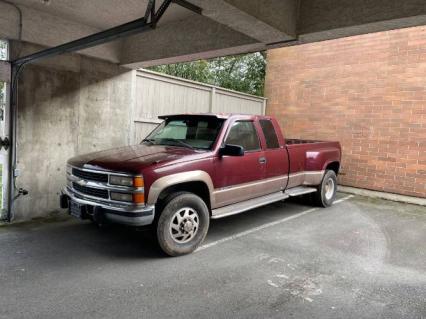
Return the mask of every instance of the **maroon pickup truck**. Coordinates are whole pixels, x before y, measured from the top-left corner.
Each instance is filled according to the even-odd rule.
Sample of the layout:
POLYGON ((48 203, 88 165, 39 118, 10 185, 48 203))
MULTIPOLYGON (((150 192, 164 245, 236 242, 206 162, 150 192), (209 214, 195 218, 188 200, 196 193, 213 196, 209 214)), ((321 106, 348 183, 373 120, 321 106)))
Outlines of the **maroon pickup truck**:
POLYGON ((209 114, 186 114, 160 117, 163 121, 141 144, 108 150, 75 157, 67 162, 67 184, 61 196, 61 208, 68 208, 71 215, 84 219, 90 219, 97 223, 110 222, 136 226, 152 225, 155 229, 159 244, 166 254, 174 256, 190 253, 202 243, 208 231, 210 219, 216 219, 240 213, 264 205, 283 200, 289 197, 310 193, 316 204, 325 207, 333 203, 336 192, 336 176, 340 169, 341 149, 339 142, 329 142, 289 139, 285 139, 276 120, 268 116, 209 114))

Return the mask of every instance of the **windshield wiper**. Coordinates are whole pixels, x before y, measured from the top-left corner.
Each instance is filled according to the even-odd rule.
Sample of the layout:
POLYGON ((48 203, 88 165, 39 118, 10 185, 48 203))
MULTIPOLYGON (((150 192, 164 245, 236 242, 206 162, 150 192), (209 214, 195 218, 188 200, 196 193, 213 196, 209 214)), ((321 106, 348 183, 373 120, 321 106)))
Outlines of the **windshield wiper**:
POLYGON ((165 140, 171 142, 176 142, 181 145, 188 148, 193 149, 195 148, 191 145, 181 140, 169 138, 162 138, 162 140, 165 140))
POLYGON ((141 143, 147 142, 153 144, 154 144, 155 139, 151 139, 145 138, 147 139, 143 139, 141 143))
MULTIPOLYGON (((193 146, 181 140, 170 138, 160 138, 159 140, 164 140, 168 142, 176 142, 176 143, 188 148, 192 149, 196 149, 193 146)), ((154 145, 161 145, 161 143, 157 142, 158 143, 154 143, 158 140, 156 139, 152 138, 148 139, 148 138, 142 140, 142 143, 146 142, 150 143, 154 145)))

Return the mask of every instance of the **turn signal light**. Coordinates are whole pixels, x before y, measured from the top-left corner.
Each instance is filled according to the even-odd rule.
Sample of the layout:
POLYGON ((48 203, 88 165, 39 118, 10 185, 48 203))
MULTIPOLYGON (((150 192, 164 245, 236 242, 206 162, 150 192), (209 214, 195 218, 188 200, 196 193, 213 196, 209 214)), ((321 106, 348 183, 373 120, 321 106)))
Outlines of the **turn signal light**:
POLYGON ((133 182, 133 186, 136 187, 144 187, 144 181, 142 177, 140 176, 136 177, 134 177, 133 182))
POLYGON ((134 193, 133 196, 133 202, 136 204, 144 204, 145 200, 144 195, 144 193, 134 193))

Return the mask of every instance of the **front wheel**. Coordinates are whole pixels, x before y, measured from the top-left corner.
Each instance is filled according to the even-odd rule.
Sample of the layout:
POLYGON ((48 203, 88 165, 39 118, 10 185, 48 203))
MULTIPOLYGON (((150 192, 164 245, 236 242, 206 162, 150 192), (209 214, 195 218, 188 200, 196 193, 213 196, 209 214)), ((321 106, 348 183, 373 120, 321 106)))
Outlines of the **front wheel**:
POLYGON ((204 201, 199 197, 191 193, 183 192, 172 196, 167 200, 159 218, 157 225, 157 237, 159 245, 165 253, 171 256, 178 256, 188 254, 194 251, 203 241, 207 233, 209 226, 209 211, 204 201))
POLYGON ((324 175, 322 182, 318 187, 317 193, 314 193, 314 198, 315 204, 322 207, 326 207, 331 206, 335 199, 337 190, 337 180, 336 173, 331 170, 327 170, 324 175))

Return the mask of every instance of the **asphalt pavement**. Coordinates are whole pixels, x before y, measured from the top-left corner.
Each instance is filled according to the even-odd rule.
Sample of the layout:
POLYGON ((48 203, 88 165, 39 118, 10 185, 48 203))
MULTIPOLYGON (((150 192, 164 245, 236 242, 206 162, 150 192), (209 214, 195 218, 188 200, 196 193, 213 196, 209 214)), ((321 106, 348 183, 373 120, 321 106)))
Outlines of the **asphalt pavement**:
POLYGON ((426 318, 426 207, 338 194, 341 201, 326 209, 315 209, 303 200, 281 202, 228 218, 212 221, 207 239, 201 248, 193 254, 176 258, 166 257, 159 249, 150 233, 122 227, 99 229, 89 222, 80 222, 61 215, 53 221, 39 221, 17 225, 0 227, 0 318, 260 318, 426 318))

